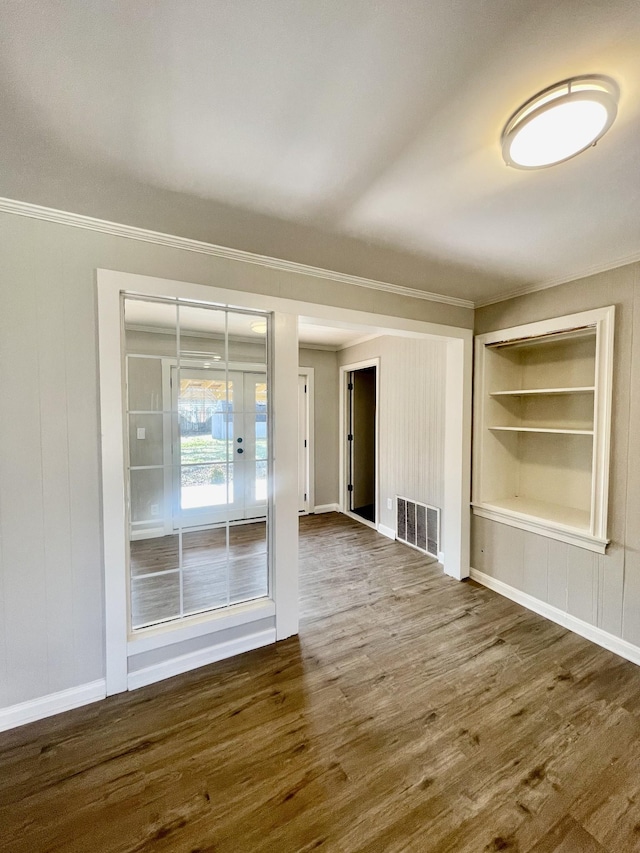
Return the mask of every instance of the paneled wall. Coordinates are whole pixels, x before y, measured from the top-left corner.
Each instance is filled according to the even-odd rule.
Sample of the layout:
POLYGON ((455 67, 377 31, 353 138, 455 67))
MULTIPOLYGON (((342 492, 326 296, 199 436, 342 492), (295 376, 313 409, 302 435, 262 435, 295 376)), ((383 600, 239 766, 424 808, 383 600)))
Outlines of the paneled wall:
POLYGON ((465 327, 473 322, 470 310, 235 261, 16 215, 0 214, 0 228, 0 466, 0 709, 104 677, 103 583, 100 478, 96 300, 95 268, 117 269, 137 273, 465 327))
POLYGON ((616 305, 614 357, 614 386, 608 532, 611 542, 605 555, 598 555, 576 547, 481 518, 472 518, 472 567, 488 575, 609 633, 640 647, 640 466, 638 462, 640 410, 640 264, 633 264, 611 271, 476 310, 476 332, 480 333, 607 305, 616 305))
POLYGON ((339 365, 347 365, 376 357, 380 357, 379 440, 379 522, 388 528, 395 529, 395 509, 387 509, 387 500, 398 494, 439 507, 443 507, 444 487, 444 420, 446 345, 441 341, 390 336, 383 336, 338 352, 339 365))

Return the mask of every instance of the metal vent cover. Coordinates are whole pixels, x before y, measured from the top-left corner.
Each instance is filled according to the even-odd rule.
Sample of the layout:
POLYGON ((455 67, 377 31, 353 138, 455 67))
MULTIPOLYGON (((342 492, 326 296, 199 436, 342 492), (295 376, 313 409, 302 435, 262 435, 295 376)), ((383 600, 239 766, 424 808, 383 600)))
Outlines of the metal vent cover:
POLYGON ((402 496, 396 496, 396 539, 438 559, 440 548, 440 509, 402 496))

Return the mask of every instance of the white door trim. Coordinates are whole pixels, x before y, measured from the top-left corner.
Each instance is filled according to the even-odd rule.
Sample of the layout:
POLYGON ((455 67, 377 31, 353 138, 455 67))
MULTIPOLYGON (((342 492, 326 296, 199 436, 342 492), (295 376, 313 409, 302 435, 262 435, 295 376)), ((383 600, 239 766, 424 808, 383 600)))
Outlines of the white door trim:
POLYGON ((307 442, 306 453, 307 479, 307 498, 304 511, 299 514, 307 514, 315 512, 315 458, 314 460, 315 434, 314 428, 315 420, 314 393, 314 385, 315 369, 312 367, 299 367, 298 372, 299 377, 304 377, 307 385, 306 405, 307 407, 306 418, 307 422, 306 437, 307 442))

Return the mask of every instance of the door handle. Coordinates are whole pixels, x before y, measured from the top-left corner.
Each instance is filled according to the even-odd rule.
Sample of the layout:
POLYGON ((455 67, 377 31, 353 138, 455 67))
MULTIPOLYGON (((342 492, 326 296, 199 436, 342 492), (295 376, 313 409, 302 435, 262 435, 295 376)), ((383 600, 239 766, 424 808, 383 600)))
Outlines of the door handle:
POLYGON ((243 448, 240 447, 236 449, 238 454, 242 454, 244 452, 243 448))

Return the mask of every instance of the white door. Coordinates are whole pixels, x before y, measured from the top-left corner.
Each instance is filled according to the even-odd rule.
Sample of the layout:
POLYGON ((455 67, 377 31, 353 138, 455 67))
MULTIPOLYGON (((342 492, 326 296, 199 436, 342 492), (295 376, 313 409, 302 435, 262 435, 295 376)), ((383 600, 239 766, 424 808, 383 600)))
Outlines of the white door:
POLYGON ((173 468, 173 527, 190 527, 266 516, 267 500, 267 390, 265 373, 192 368, 178 370, 174 367, 172 371, 172 411, 177 413, 174 417, 172 448, 173 468))

